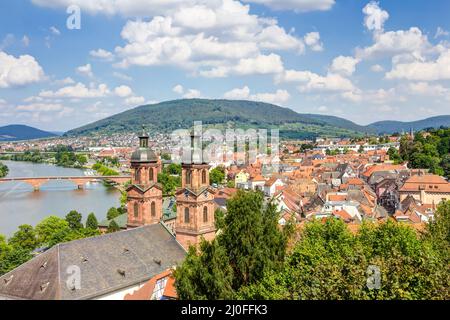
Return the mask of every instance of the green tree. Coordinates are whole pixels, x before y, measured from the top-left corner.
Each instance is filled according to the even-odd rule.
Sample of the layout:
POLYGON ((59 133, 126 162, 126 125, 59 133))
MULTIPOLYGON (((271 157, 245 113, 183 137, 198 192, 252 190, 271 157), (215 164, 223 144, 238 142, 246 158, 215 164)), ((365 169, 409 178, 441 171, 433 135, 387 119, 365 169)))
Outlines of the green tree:
POLYGON ((119 226, 115 221, 116 220, 111 220, 111 221, 108 227, 107 232, 108 233, 113 233, 115 232, 120 231, 120 227, 119 226))
POLYGON ((69 227, 73 230, 82 229, 83 227, 82 218, 82 214, 76 211, 77 210, 72 210, 66 215, 65 219, 69 225, 69 227))
POLYGON ((9 250, 2 256, 0 256, 0 276, 12 270, 26 262, 32 258, 32 255, 31 255, 29 250, 24 248, 16 248, 9 250))
POLYGON ((224 219, 224 224, 219 234, 212 243, 202 243, 198 253, 191 249, 187 259, 176 273, 176 287, 180 297, 188 297, 192 299, 213 299, 218 297, 230 299, 242 287, 259 281, 267 271, 279 270, 283 264, 290 231, 289 224, 286 229, 281 230, 278 225, 278 213, 274 204, 264 204, 264 196, 259 192, 249 192, 240 191, 227 202, 227 213, 224 219), (217 277, 214 283, 210 282, 213 277, 217 277), (215 292, 211 291, 209 285, 214 287, 215 292), (218 286, 223 283, 223 287, 218 286))
POLYGON ((37 237, 39 243, 44 245, 48 244, 55 234, 69 228, 69 223, 65 220, 61 218, 54 216, 49 216, 36 225, 35 229, 37 237))
POLYGON ((396 148, 392 147, 390 147, 387 152, 389 156, 389 159, 395 163, 396 164, 398 164, 402 162, 402 159, 400 155, 398 150, 396 148))
POLYGON ((2 178, 6 176, 8 174, 9 170, 7 166, 0 162, 0 178, 2 178))
POLYGON ((219 166, 211 170, 209 175, 211 184, 220 184, 224 181, 225 177, 225 169, 223 166, 219 166))
POLYGON ((232 280, 233 282, 233 271, 230 265, 227 254, 223 246, 219 245, 216 239, 211 242, 202 240, 200 247, 200 253, 198 253, 195 247, 190 247, 186 258, 182 265, 175 270, 174 275, 176 279, 176 288, 180 299, 212 300, 223 299, 229 299, 233 297, 232 280))
POLYGON ((120 214, 120 213, 117 208, 113 207, 112 207, 108 210, 107 215, 107 220, 111 220, 119 216, 120 214))
POLYGON ((18 231, 15 232, 13 236, 9 239, 8 243, 15 248, 19 248, 31 251, 37 248, 38 246, 38 242, 35 231, 31 225, 23 224, 25 225, 20 225, 18 231))
POLYGON ((86 221, 86 228, 88 229, 97 230, 98 228, 98 221, 94 213, 93 212, 89 214, 86 221))

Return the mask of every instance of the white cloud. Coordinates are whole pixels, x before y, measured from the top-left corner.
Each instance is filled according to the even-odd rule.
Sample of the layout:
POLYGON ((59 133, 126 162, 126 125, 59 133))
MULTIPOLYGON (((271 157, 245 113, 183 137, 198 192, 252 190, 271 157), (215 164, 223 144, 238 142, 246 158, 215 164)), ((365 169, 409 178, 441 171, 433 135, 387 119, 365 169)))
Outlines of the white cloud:
POLYGON ((385 21, 389 18, 388 12, 380 8, 378 2, 372 1, 363 8, 363 12, 365 16, 364 22, 367 29, 371 31, 383 31, 385 21))
POLYGON ((143 104, 145 102, 145 98, 141 96, 134 96, 126 99, 125 102, 127 105, 134 106, 143 104))
POLYGON ((386 74, 386 79, 402 79, 422 81, 450 80, 450 49, 448 49, 441 53, 438 58, 434 61, 417 61, 401 63, 398 63, 394 65, 392 70, 386 74))
POLYGON ((243 88, 236 88, 229 91, 224 94, 224 99, 243 100, 261 101, 263 102, 282 105, 290 99, 290 95, 288 91, 279 89, 274 93, 262 93, 250 94, 250 90, 248 86, 244 86, 243 88))
MULTIPOLYGON (((164 15, 156 16, 148 21, 142 20, 128 21, 122 30, 121 37, 125 40, 125 44, 115 48, 115 54, 121 60, 113 66, 120 68, 127 68, 133 65, 144 66, 167 65, 174 66, 188 70, 193 74, 208 77, 224 77, 235 74, 270 74, 282 70, 281 57, 274 51, 291 51, 301 55, 305 49, 304 38, 294 35, 294 30, 288 32, 274 19, 259 16, 250 13, 250 7, 234 0, 218 0, 195 3, 188 3, 168 11, 164 15)), ((312 50, 320 50, 322 46, 319 33, 311 33, 306 37, 312 50)))
POLYGON ((41 91, 39 94, 40 97, 47 98, 73 98, 77 99, 86 98, 95 98, 104 97, 111 93, 110 92, 106 84, 99 84, 96 88, 96 86, 92 84, 88 87, 81 83, 77 83, 76 85, 63 87, 56 91, 50 91, 52 90, 45 91, 41 91))
POLYGON ((200 91, 195 89, 189 89, 183 94, 183 98, 187 99, 200 98, 202 96, 200 91))
POLYGON ((419 58, 421 57, 424 52, 433 49, 428 41, 427 36, 423 34, 419 28, 413 27, 408 30, 401 30, 375 34, 374 37, 374 45, 362 49, 358 48, 356 52, 356 57, 366 59, 375 58, 379 58, 407 53, 419 58))
POLYGON ((318 11, 316 10, 323 11, 331 9, 334 4, 335 4, 335 0, 243 0, 246 2, 262 4, 272 9, 279 10, 293 10, 297 12, 318 11))
POLYGON ((76 69, 77 73, 78 73, 85 76, 90 77, 88 78, 92 78, 94 77, 94 73, 93 75, 91 64, 85 64, 87 65, 80 66, 76 69))
POLYGON ((378 73, 383 72, 384 70, 384 69, 381 65, 377 64, 373 65, 372 65, 370 69, 371 69, 371 71, 378 73))
POLYGON ((58 36, 62 33, 54 26, 53 26, 49 28, 51 29, 50 30, 53 35, 57 35, 58 36))
POLYGON ((233 70, 239 75, 260 74, 269 74, 278 73, 283 71, 283 64, 280 56, 272 53, 268 55, 260 55, 254 58, 241 59, 238 64, 233 70))
POLYGON ((178 94, 183 94, 184 90, 183 86, 179 84, 175 86, 174 86, 172 90, 174 92, 178 94))
POLYGON ((341 74, 345 76, 350 76, 355 72, 356 66, 356 65, 361 61, 357 59, 352 57, 346 56, 339 56, 334 59, 330 68, 331 73, 332 72, 341 74))
POLYGON ((248 86, 244 86, 243 88, 235 88, 225 93, 224 96, 225 99, 242 100, 249 99, 250 95, 250 90, 248 86))
POLYGON ((113 60, 114 56, 112 53, 103 49, 99 49, 97 50, 92 50, 90 51, 90 55, 96 58, 97 58, 109 61, 113 60))
POLYGON ((303 83, 297 88, 302 92, 332 92, 351 91, 355 90, 353 83, 348 79, 338 74, 332 73, 328 73, 327 75, 323 76, 317 74, 309 71, 285 70, 285 71, 275 76, 275 82, 277 83, 298 82, 303 83))
POLYGON ((368 90, 364 91, 356 88, 352 91, 342 92, 341 97, 349 101, 357 103, 364 102, 371 104, 375 104, 378 105, 383 104, 387 104, 393 102, 405 102, 406 98, 398 92, 395 88, 387 89, 368 90))
POLYGON ((306 34, 304 38, 304 40, 307 46, 310 47, 311 50, 316 51, 322 51, 323 49, 323 44, 320 40, 320 33, 318 32, 311 32, 307 34, 306 34))
POLYGON ((448 95, 450 93, 450 89, 446 88, 439 84, 430 84, 426 82, 416 82, 414 83, 409 83, 406 88, 406 89, 410 94, 417 95, 432 96, 431 97, 448 95))
POLYGON ((6 88, 25 85, 42 81, 45 77, 43 69, 35 59, 35 58, 29 55, 22 55, 17 58, 4 52, 0 51, 0 88, 6 88))
POLYGON ((119 86, 114 89, 114 93, 119 97, 123 98, 131 96, 133 93, 132 89, 128 86, 124 85, 120 85, 122 86, 119 86))

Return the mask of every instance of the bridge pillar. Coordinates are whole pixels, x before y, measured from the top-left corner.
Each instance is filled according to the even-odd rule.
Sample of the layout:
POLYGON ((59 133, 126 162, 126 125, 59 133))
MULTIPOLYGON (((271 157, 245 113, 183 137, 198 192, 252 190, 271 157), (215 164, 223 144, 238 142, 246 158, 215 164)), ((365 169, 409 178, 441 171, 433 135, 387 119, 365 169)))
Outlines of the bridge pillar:
POLYGON ((78 183, 77 188, 80 190, 84 189, 84 184, 79 184, 78 183))
POLYGON ((35 192, 39 191, 42 184, 46 182, 45 180, 31 180, 27 181, 24 181, 30 184, 33 188, 33 189, 35 192))

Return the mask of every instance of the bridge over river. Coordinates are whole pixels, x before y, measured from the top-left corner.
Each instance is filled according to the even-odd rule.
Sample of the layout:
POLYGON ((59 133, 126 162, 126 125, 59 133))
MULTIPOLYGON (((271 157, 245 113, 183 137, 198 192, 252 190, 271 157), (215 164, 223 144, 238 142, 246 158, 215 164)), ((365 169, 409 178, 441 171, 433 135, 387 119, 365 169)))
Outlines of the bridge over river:
POLYGON ((89 182, 98 181, 104 181, 119 184, 121 184, 131 180, 131 176, 59 176, 61 177, 53 176, 46 177, 16 177, 6 178, 0 179, 0 184, 4 183, 13 182, 23 182, 28 184, 32 186, 35 191, 39 191, 41 186, 50 181, 71 181, 80 189, 84 188, 84 185, 89 182))

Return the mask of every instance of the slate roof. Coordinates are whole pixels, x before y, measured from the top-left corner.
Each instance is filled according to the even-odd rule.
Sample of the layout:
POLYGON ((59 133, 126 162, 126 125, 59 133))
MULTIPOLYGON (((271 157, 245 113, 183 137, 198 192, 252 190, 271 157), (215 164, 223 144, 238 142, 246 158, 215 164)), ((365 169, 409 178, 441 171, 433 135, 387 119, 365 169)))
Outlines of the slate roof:
POLYGON ((158 274, 177 265, 184 259, 186 252, 162 224, 154 224, 128 230, 80 240, 73 241, 57 245, 8 273, 0 277, 0 297, 7 298, 43 300, 63 300, 90 299, 146 281, 158 274), (81 283, 81 288, 73 290, 66 283, 71 275, 68 271, 71 266, 76 266, 80 267, 81 283))

